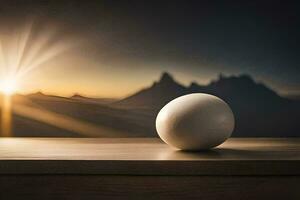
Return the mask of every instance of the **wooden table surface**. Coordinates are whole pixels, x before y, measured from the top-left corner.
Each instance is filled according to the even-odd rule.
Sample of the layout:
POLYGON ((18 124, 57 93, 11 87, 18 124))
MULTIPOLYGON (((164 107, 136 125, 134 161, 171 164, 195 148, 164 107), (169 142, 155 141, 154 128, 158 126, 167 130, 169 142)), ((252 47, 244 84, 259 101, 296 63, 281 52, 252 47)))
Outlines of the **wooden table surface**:
POLYGON ((279 199, 300 200, 300 139, 230 139, 219 147, 205 152, 183 152, 172 149, 158 139, 88 139, 24 138, 0 138, 0 186, 4 192, 0 193, 0 199, 61 199, 65 200, 98 199, 197 199, 213 200, 217 199, 228 200, 236 199, 251 200, 279 199))
POLYGON ((0 174, 81 174, 152 175, 290 175, 300 175, 300 138, 292 138, 288 139, 284 138, 258 138, 254 139, 246 138, 241 139, 233 138, 228 140, 217 148, 203 152, 185 152, 172 149, 157 138, 107 138, 103 139, 99 138, 58 138, 0 138, 0 174))

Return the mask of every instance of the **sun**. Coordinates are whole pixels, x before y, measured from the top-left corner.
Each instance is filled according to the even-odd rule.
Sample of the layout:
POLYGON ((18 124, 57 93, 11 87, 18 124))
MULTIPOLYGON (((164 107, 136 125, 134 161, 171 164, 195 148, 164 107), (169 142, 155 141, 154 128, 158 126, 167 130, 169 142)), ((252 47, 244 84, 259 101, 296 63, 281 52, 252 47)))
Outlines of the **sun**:
POLYGON ((17 89, 17 80, 13 78, 9 77, 11 78, 7 78, 2 81, 0 85, 0 90, 3 94, 7 95, 11 95, 15 93, 17 89))

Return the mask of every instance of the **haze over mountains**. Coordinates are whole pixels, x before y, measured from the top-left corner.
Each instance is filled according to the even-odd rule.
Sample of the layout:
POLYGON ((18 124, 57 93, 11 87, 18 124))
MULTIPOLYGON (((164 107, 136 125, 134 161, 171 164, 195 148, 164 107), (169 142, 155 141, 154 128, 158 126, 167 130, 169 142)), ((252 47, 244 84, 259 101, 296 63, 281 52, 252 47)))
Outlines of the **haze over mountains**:
MULTIPOLYGON (((41 93, 23 96, 17 95, 14 99, 14 104, 26 107, 38 109, 47 113, 47 116, 42 121, 35 117, 28 117, 17 111, 18 106, 14 107, 13 128, 14 135, 21 136, 65 136, 84 137, 88 136, 111 137, 156 137, 155 124, 155 117, 161 107, 171 100, 181 95, 198 92, 202 92, 212 94, 221 98, 227 102, 233 110, 236 121, 236 125, 233 136, 238 137, 299 137, 300 133, 297 129, 300 117, 300 101, 288 99, 280 96, 263 84, 255 82, 249 75, 229 76, 227 77, 220 75, 218 80, 213 81, 207 85, 200 85, 194 82, 187 87, 175 81, 171 74, 165 72, 161 76, 159 80, 155 82, 149 87, 143 89, 130 96, 120 100, 106 99, 97 99, 84 97, 77 95, 70 98, 48 96, 41 93), (55 123, 55 118, 59 118, 61 123, 55 123), (51 121, 49 125, 46 120, 51 121)), ((36 110, 43 119, 42 112, 36 110)))

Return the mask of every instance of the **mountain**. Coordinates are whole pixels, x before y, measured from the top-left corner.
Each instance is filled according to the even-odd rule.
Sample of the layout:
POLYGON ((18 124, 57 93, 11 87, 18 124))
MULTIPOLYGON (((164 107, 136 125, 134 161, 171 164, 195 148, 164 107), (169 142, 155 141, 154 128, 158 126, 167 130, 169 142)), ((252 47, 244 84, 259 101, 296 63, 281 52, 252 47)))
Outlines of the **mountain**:
POLYGON ((206 86, 196 86, 190 87, 191 92, 203 92, 215 95, 226 101, 232 109, 235 115, 236 121, 236 126, 233 136, 250 137, 288 137, 299 136, 297 130, 297 126, 300 115, 300 101, 293 101, 282 97, 272 90, 263 84, 255 82, 249 75, 241 75, 239 76, 232 76, 228 77, 220 76, 218 80, 212 82, 206 86))
POLYGON ((233 136, 242 137, 291 137, 300 136, 297 128, 300 117, 300 101, 295 101, 282 97, 262 83, 255 82, 249 75, 230 76, 226 77, 222 75, 219 76, 218 80, 213 81, 207 85, 200 85, 195 82, 191 83, 189 87, 185 87, 174 80, 171 75, 165 72, 157 83, 156 81, 152 86, 142 90, 114 104, 124 107, 136 107, 152 108, 154 112, 158 112, 160 108, 168 102, 175 98, 185 94, 201 92, 211 94, 220 97, 228 103, 234 112, 236 123, 235 132, 234 130, 233 136))
POLYGON ((156 116, 160 109, 167 103, 173 99, 182 95, 199 92, 211 94, 219 97, 226 101, 232 109, 235 116, 236 125, 233 135, 235 137, 300 137, 298 129, 300 116, 300 101, 288 99, 280 96, 271 89, 262 83, 256 82, 250 75, 228 76, 221 75, 215 80, 206 85, 201 85, 193 81, 189 86, 185 86, 177 82, 170 73, 164 72, 161 77, 150 86, 141 90, 134 94, 123 99, 105 103, 101 103, 97 99, 85 97, 78 95, 69 98, 50 95, 46 95, 40 92, 28 95, 15 95, 13 98, 12 107, 13 115, 12 120, 13 136, 25 136, 76 137, 158 137, 155 128, 155 122, 156 116))
POLYGON ((176 82, 170 74, 166 72, 164 72, 159 80, 159 81, 153 83, 150 87, 143 89, 140 91, 126 98, 116 102, 113 104, 114 106, 127 107, 137 108, 156 109, 160 108, 172 99, 173 99, 184 94, 187 94, 188 92, 187 88, 176 82))
POLYGON ((75 94, 69 98, 71 98, 71 99, 83 102, 86 102, 98 104, 109 104, 114 102, 118 99, 110 98, 94 98, 83 96, 79 94, 75 93, 77 94, 75 94))
POLYGON ((294 100, 300 100, 300 94, 289 94, 285 95, 286 98, 294 100))
POLYGON ((156 135, 152 122, 153 116, 135 109, 121 109, 86 101, 79 101, 76 99, 42 94, 44 93, 36 93, 28 95, 16 95, 12 97, 12 110, 13 114, 12 121, 13 125, 12 127, 14 136, 37 136, 41 137, 45 136, 50 137, 151 137, 156 135))

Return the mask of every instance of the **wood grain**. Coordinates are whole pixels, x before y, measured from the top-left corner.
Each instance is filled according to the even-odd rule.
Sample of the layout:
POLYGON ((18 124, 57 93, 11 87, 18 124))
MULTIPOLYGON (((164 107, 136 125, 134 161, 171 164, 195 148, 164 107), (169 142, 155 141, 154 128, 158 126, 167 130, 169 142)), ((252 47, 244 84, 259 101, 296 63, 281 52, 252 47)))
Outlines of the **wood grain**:
POLYGON ((300 139, 248 139, 231 139, 217 148, 204 152, 182 152, 170 148, 158 139, 81 139, 29 138, 0 138, 0 186, 2 190, 0 194, 0 199, 61 199, 65 200, 90 199, 200 199, 210 200, 219 199, 225 200, 230 199, 257 200, 264 199, 279 199, 300 200, 300 139))
POLYGON ((0 176, 0 180, 2 192, 0 194, 0 199, 35 199, 39 200, 56 199, 70 200, 109 199, 202 199, 209 200, 214 199, 231 200, 235 199, 242 200, 266 200, 270 199, 274 200, 278 199, 299 200, 300 196, 299 188, 300 186, 300 176, 231 176, 136 176, 75 176, 39 175, 33 176, 0 176))
POLYGON ((0 174, 88 174, 151 175, 300 175, 300 139, 230 139, 219 147, 209 151, 203 152, 183 152, 172 149, 158 139, 122 139, 118 138, 104 139, 79 139, 27 138, 0 138, 0 174))

